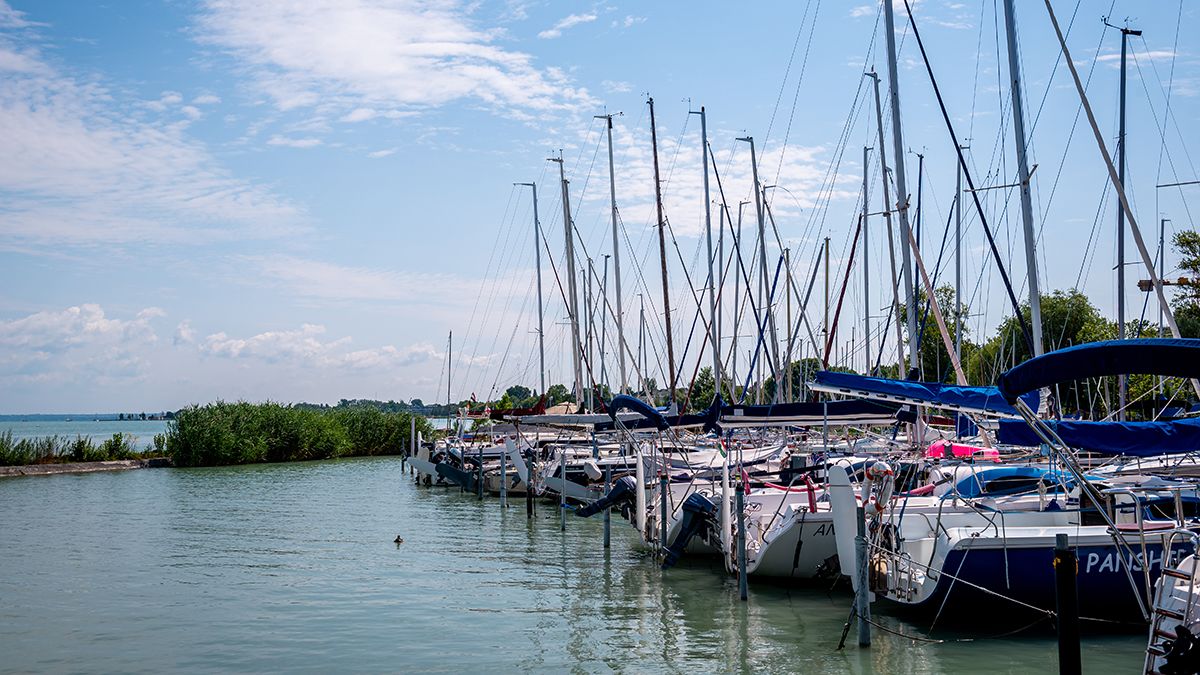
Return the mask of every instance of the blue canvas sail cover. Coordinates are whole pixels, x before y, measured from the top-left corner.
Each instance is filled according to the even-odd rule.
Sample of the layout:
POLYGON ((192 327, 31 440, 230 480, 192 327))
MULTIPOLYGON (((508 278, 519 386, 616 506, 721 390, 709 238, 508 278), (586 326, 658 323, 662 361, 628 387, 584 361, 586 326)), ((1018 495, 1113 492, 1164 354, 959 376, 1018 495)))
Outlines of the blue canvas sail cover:
MULTIPOLYGON (((1105 454, 1144 457, 1200 451, 1200 419, 1188 418, 1172 421, 1147 422, 1047 421, 1048 426, 1054 429, 1068 447, 1105 454)), ((1022 421, 1012 420, 1001 420, 999 430, 999 443, 1024 446, 1036 446, 1043 443, 1032 428, 1022 421)))
POLYGON ((998 385, 1004 397, 1011 403, 1022 395, 1057 383, 1089 378, 1125 374, 1143 374, 1191 378, 1200 378, 1200 339, 1146 338, 1088 343, 1051 352, 1022 363, 1001 375, 998 385))
POLYGON ((622 394, 614 397, 608 406, 611 419, 615 421, 620 410, 625 409, 635 412, 650 420, 658 430, 665 430, 670 426, 660 412, 645 402, 632 396, 622 394))
MULTIPOLYGON (((1018 416, 1019 414, 996 387, 974 387, 915 381, 897 380, 830 371, 818 371, 815 376, 815 388, 825 391, 873 398, 907 404, 916 404, 958 410, 972 411, 1004 416, 1018 416)), ((1025 398, 1027 404, 1036 411, 1040 399, 1036 391, 1025 398)))

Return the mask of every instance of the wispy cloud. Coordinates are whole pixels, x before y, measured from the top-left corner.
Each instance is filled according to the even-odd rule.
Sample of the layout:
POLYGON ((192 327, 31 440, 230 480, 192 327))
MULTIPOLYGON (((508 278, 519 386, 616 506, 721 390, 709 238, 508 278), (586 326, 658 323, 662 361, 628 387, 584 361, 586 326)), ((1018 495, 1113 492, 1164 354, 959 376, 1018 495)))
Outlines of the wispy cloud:
POLYGON ((320 107, 352 121, 366 115, 355 110, 421 110, 462 99, 483 101, 499 111, 517 116, 590 106, 593 102, 585 89, 574 87, 561 71, 536 66, 532 56, 498 45, 499 32, 472 27, 468 9, 453 0, 368 0, 295 3, 288 0, 267 0, 249 3, 238 0, 206 0, 198 17, 200 40, 227 50, 241 60, 259 89, 281 110, 320 107))
POLYGON ((0 144, 0 191, 6 192, 5 209, 0 214, 0 236, 29 245, 120 245, 139 241, 172 242, 270 237, 295 230, 301 221, 298 209, 259 185, 233 177, 210 154, 204 145, 186 136, 186 123, 200 116, 198 108, 183 106, 180 93, 168 91, 152 102, 122 105, 111 92, 93 78, 83 81, 54 67, 37 51, 37 37, 0 30, 0 144))
POLYGON ((557 22, 550 28, 542 31, 538 33, 538 37, 542 39, 552 39, 560 37, 564 31, 578 25, 593 22, 599 17, 595 12, 581 14, 572 14, 565 17, 557 22))
POLYGON ((421 364, 442 358, 443 354, 427 344, 421 343, 402 348, 390 345, 375 348, 350 350, 352 340, 349 336, 333 339, 325 339, 326 327, 318 324, 303 324, 299 329, 268 331, 244 338, 231 337, 222 331, 209 335, 197 346, 202 354, 215 357, 252 360, 273 364, 286 364, 314 368, 391 369, 421 364))
POLYGON ((322 144, 321 140, 317 138, 297 138, 274 135, 266 141, 270 145, 303 149, 316 147, 322 144))

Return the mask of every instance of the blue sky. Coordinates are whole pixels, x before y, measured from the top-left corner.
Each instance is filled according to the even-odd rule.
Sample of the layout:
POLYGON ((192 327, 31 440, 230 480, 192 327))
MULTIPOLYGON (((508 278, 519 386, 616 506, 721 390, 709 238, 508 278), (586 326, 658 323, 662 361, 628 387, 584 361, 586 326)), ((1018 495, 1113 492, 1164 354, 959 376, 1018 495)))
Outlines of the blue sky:
MULTIPOLYGON (((691 327, 695 304, 682 270, 703 286, 699 120, 688 111, 706 105, 714 158, 732 205, 751 194, 748 149, 734 137, 754 135, 772 202, 797 278, 806 284, 818 242, 830 236, 835 280, 843 275, 861 193, 862 145, 877 145, 863 66, 884 70, 881 7, 871 3, 585 3, 352 0, 329 2, 159 0, 112 3, 0 0, 0 351, 0 412, 169 409, 215 399, 335 401, 343 397, 445 399, 446 333, 455 330, 454 398, 537 383, 530 198, 514 181, 538 181, 543 228, 561 271, 563 231, 555 166, 544 160, 562 149, 582 244, 599 266, 611 249, 602 126, 592 115, 614 111, 618 202, 626 240, 621 252, 627 327, 636 328, 640 293, 647 303, 652 348, 662 352, 658 277, 646 94, 656 98, 667 213, 680 245, 671 270, 675 322, 691 327)), ((1196 179, 1200 109, 1200 9, 1186 2, 1055 2, 1107 142, 1116 136, 1118 32, 1100 23, 1105 14, 1145 31, 1130 43, 1129 182, 1138 218, 1149 240, 1165 216, 1169 232, 1189 226, 1200 188, 1156 190, 1156 184, 1196 179)), ((1043 290, 1081 286, 1107 314, 1115 314, 1115 201, 1041 2, 1017 3, 1025 88, 1043 290)), ((920 1, 914 11, 959 136, 971 139, 970 159, 978 184, 1009 184, 1015 175, 1002 14, 994 2, 920 1)), ((952 149, 901 5, 896 24, 901 48, 900 86, 906 147, 926 155, 923 245, 933 264, 955 191, 952 149)), ((968 215, 963 250, 972 332, 987 336, 1008 309, 976 217, 968 215)), ((1016 192, 989 191, 984 205, 1018 285, 1026 279, 1016 192)), ((571 380, 564 305, 546 267, 546 343, 550 382, 571 380)), ((880 274, 868 299, 852 284, 838 340, 854 359, 864 305, 878 318, 887 304, 880 274)), ((871 266, 884 270, 882 223, 872 221, 871 266)), ((690 375, 701 356, 696 337, 680 370, 690 375)), ((906 153, 910 190, 915 201, 917 156, 906 153)), ((879 203, 879 165, 871 164, 872 203, 879 203)), ((1143 295, 1129 290, 1130 315, 1140 316, 1143 295)))

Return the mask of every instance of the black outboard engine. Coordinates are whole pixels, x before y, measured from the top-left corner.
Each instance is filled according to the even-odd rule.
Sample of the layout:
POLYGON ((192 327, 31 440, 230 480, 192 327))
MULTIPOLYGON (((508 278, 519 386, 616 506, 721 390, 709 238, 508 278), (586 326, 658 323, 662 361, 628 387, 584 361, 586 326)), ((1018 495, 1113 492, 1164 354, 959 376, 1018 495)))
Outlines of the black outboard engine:
POLYGON ((616 481, 606 495, 582 508, 575 510, 575 515, 586 518, 601 512, 605 509, 611 507, 621 507, 636 500, 636 482, 632 477, 624 476, 616 481))
POLYGON ((674 542, 666 550, 666 554, 661 569, 668 569, 677 563, 691 539, 703 529, 711 524, 712 517, 717 508, 714 503, 699 493, 693 493, 682 503, 683 518, 679 532, 674 542))

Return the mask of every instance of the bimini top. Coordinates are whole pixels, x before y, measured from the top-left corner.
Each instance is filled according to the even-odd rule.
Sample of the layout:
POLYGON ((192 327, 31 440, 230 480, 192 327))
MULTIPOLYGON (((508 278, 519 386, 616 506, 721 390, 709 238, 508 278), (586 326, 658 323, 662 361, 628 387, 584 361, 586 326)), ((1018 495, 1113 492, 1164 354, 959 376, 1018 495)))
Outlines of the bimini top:
MULTIPOLYGON (((938 383, 891 379, 828 371, 820 371, 815 374, 815 382, 810 386, 815 390, 901 404, 912 404, 961 411, 983 413, 995 416, 1019 417, 1019 413, 1004 397, 996 387, 983 387, 961 386, 938 383)), ((1038 407, 1038 394, 1029 396, 1026 402, 1035 411, 1038 407)))
POLYGON ((1014 403, 1022 395, 1057 383, 1089 378, 1125 374, 1145 374, 1175 377, 1200 378, 1200 339, 1145 338, 1128 340, 1088 343, 1051 352, 1022 363, 1001 375, 999 382, 1000 392, 1009 403, 1014 403))
MULTIPOLYGON (((1120 422, 1114 421, 1047 421, 1048 426, 1055 431, 1064 444, 1071 448, 1111 455, 1143 457, 1200 452, 1200 418, 1187 418, 1169 421, 1120 422)), ((1025 422, 1002 420, 999 427, 999 443, 1026 446, 1038 446, 1043 441, 1025 422)))
POLYGON ((648 420, 660 431, 665 430, 670 426, 660 412, 642 400, 632 396, 622 394, 614 397, 608 406, 611 419, 615 422, 619 411, 623 409, 628 409, 641 415, 648 420))

